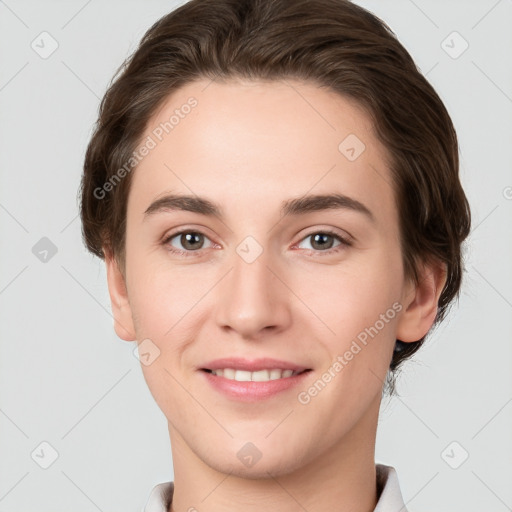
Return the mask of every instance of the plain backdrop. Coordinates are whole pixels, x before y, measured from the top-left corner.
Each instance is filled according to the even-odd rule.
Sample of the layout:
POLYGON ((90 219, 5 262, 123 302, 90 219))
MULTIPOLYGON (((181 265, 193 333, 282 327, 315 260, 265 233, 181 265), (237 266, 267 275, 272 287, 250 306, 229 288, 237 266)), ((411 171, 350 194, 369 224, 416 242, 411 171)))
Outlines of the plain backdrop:
MULTIPOLYGON (((103 263, 86 252, 81 240, 77 195, 83 158, 100 101, 114 72, 154 22, 182 2, 155 0, 60 0, 8 0, 0 2, 0 512, 101 511, 140 511, 154 485, 174 479, 166 420, 147 389, 132 343, 119 340, 114 333, 103 263)), ((466 273, 459 303, 405 369, 398 382, 399 397, 383 402, 377 438, 376 461, 395 466, 409 512, 512 511, 512 171, 512 60, 512 0, 396 0, 357 1, 388 23, 445 102, 459 135, 462 181, 472 208, 473 228, 467 246, 466 273)))

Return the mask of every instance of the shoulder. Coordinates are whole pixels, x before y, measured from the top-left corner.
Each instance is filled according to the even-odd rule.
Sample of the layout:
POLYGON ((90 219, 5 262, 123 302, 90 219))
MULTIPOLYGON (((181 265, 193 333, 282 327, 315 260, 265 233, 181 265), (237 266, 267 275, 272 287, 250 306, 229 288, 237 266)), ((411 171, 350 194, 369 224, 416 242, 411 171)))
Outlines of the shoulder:
POLYGON ((376 464, 378 502, 374 512, 395 512, 399 510, 402 512, 407 512, 401 492, 397 472, 394 467, 382 464, 376 464))
POLYGON ((151 491, 148 499, 142 511, 143 512, 167 512, 172 501, 173 494, 174 488, 174 482, 166 482, 155 485, 151 491))

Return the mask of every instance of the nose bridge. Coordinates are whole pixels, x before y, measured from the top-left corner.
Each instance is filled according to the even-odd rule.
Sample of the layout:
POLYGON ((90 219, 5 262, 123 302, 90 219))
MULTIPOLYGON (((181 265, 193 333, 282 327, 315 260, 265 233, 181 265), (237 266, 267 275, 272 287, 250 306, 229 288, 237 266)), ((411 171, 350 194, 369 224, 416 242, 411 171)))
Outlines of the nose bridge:
POLYGON ((232 270, 223 282, 220 291, 220 298, 218 303, 217 320, 221 327, 229 327, 237 331, 244 337, 256 336, 258 332, 268 327, 277 327, 286 321, 286 306, 283 285, 274 275, 275 270, 269 270, 273 267, 271 255, 252 237, 248 237, 238 245, 231 261, 232 270))

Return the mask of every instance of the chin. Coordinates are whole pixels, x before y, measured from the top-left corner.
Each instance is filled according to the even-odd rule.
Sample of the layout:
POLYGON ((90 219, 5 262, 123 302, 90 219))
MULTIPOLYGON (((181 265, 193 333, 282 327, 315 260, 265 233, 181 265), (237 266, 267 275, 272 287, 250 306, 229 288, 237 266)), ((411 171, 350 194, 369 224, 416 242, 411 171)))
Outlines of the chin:
POLYGON ((243 462, 244 456, 243 452, 240 454, 236 454, 234 462, 232 458, 226 459, 224 453, 223 460, 212 458, 211 452, 208 457, 202 459, 206 464, 216 471, 236 477, 253 480, 270 479, 268 478, 277 477, 289 474, 301 467, 302 460, 294 457, 292 461, 283 456, 283 454, 274 452, 271 456, 266 457, 263 452, 260 458, 253 463, 247 462, 243 462))

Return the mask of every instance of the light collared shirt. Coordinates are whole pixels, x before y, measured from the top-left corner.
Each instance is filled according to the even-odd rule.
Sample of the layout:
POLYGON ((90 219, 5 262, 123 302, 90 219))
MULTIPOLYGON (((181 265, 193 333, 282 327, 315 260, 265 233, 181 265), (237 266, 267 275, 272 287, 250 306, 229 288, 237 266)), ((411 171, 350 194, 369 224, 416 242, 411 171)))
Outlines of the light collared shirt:
MULTIPOLYGON (((402 496, 398 480, 397 472, 393 467, 381 464, 376 464, 378 502, 373 512, 407 512, 402 496)), ((153 488, 142 512, 168 512, 172 501, 174 486, 174 482, 165 482, 157 485, 153 488)))

